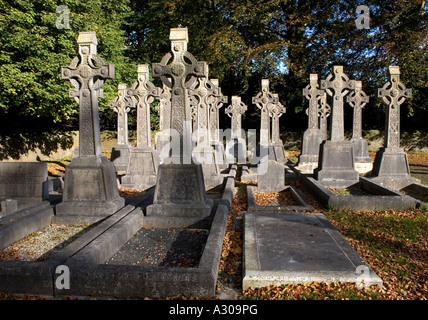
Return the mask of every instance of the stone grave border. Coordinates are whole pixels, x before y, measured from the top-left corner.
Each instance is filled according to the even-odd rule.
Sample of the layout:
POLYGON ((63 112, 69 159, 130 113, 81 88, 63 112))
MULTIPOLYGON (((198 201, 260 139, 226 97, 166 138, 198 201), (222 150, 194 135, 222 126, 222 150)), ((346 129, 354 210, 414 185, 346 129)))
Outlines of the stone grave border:
POLYGON ((326 187, 312 177, 301 173, 300 178, 303 184, 307 186, 316 198, 327 208, 361 210, 380 210, 385 209, 404 210, 417 207, 417 203, 416 199, 378 184, 365 177, 359 177, 359 183, 362 189, 372 194, 372 195, 353 196, 351 195, 342 196, 336 195, 326 187))
MULTIPOLYGON (((404 193, 402 190, 406 188, 413 188, 417 189, 418 192, 422 192, 426 194, 428 194, 428 187, 421 184, 413 183, 399 190, 401 191, 399 192, 404 193)), ((422 208, 420 207, 424 207, 428 208, 428 202, 425 202, 417 198, 415 198, 409 195, 405 195, 415 199, 417 203, 417 207, 422 208)))
POLYGON ((85 297, 94 296, 100 298, 104 297, 127 298, 141 298, 148 297, 159 298, 186 295, 211 298, 215 295, 216 285, 223 241, 229 210, 233 197, 236 173, 236 165, 232 165, 227 176, 222 198, 218 200, 218 205, 214 215, 211 227, 198 268, 187 268, 147 267, 123 265, 107 265, 103 263, 121 248, 144 224, 143 210, 152 201, 154 189, 150 189, 144 196, 122 208, 114 214, 108 217, 86 232, 77 239, 52 256, 47 260, 39 262, 25 261, 0 261, 0 292, 4 292, 20 294, 36 294, 41 296, 56 297, 60 298, 70 296, 85 297), (60 265, 66 265, 70 271, 70 289, 58 289, 55 285, 60 273, 56 274, 56 268, 60 265))
POLYGON ((258 191, 257 187, 253 186, 247 186, 247 212, 275 212, 282 213, 294 211, 310 211, 314 209, 305 199, 301 192, 297 189, 292 186, 287 186, 279 192, 289 191, 293 199, 300 205, 288 206, 260 206, 256 205, 256 203, 254 191, 258 191))

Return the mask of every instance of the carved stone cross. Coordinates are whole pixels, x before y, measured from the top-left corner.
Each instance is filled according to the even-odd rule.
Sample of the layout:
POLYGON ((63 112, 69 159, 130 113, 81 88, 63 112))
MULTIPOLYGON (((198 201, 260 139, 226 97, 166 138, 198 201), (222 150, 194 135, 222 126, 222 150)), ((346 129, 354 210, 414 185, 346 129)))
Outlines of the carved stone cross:
POLYGON ((343 99, 349 91, 348 89, 354 89, 355 87, 354 81, 349 79, 347 75, 343 73, 343 66, 334 66, 333 71, 333 76, 331 73, 325 80, 321 80, 321 89, 325 89, 329 96, 333 96, 333 101, 331 113, 331 140, 340 141, 344 141, 344 112, 343 99))
POLYGON ((303 89, 303 94, 309 101, 309 108, 307 112, 308 114, 308 129, 318 129, 318 101, 325 91, 318 88, 318 74, 310 74, 310 84, 303 89))
POLYGON ((327 140, 328 124, 327 119, 330 115, 331 111, 331 107, 327 103, 327 92, 326 94, 325 90, 320 99, 319 110, 318 108, 319 120, 319 128, 323 135, 323 140, 327 140))
POLYGON ((400 105, 408 98, 412 96, 412 92, 411 89, 406 89, 405 85, 400 80, 400 71, 399 66, 390 66, 389 70, 391 77, 391 81, 388 81, 383 87, 378 89, 378 94, 388 106, 386 121, 386 125, 385 148, 399 148, 400 144, 400 105))
POLYGON ((279 102, 279 99, 278 94, 272 94, 276 102, 274 103, 269 103, 267 107, 269 114, 272 119, 272 143, 275 144, 282 144, 282 142, 280 138, 280 133, 279 120, 280 116, 286 112, 286 108, 279 102))
POLYGON ((362 90, 362 81, 355 81, 355 90, 348 95, 346 101, 352 106, 354 110, 353 117, 353 132, 352 139, 357 139, 362 138, 362 108, 369 102, 369 98, 362 90))
POLYGON ((147 147, 151 147, 150 110, 150 105, 154 100, 155 98, 160 99, 162 98, 162 89, 154 86, 149 80, 149 66, 146 64, 139 64, 137 70, 138 79, 127 91, 127 95, 138 99, 137 108, 137 148, 147 147))
POLYGON ((187 28, 170 29, 171 52, 167 53, 162 59, 160 63, 153 63, 153 78, 160 78, 165 85, 171 89, 171 118, 170 116, 171 129, 177 130, 180 140, 180 157, 183 157, 183 150, 185 147, 190 148, 191 143, 189 134, 188 141, 183 141, 185 121, 190 124, 191 119, 191 115, 187 89, 195 82, 196 78, 204 75, 204 66, 205 62, 198 62, 194 56, 187 51, 188 35, 187 28))
POLYGON ((232 137, 235 138, 239 138, 237 139, 244 138, 241 136, 242 122, 242 116, 247 110, 247 106, 241 101, 241 97, 237 96, 232 96, 231 103, 225 110, 225 113, 232 119, 231 122, 232 137))
POLYGON ((223 104, 228 102, 228 97, 223 95, 219 86, 219 79, 210 79, 213 86, 213 92, 211 97, 210 97, 208 102, 209 106, 209 126, 210 136, 212 141, 219 141, 219 110, 223 105, 223 104))
POLYGON ((61 67, 61 73, 62 79, 68 79, 74 85, 75 89, 70 89, 69 96, 75 98, 79 103, 79 157, 95 156, 102 157, 101 149, 100 128, 99 120, 98 99, 101 94, 101 89, 106 79, 114 79, 114 65, 105 63, 102 58, 96 54, 97 44, 97 40, 95 32, 80 32, 78 38, 77 42, 79 46, 79 57, 75 57, 69 65, 61 67))
POLYGON ((278 96, 270 92, 269 91, 269 79, 262 79, 261 83, 262 91, 252 98, 252 103, 256 105, 261 111, 261 126, 260 143, 264 145, 268 145, 270 141, 270 122, 268 106, 278 103, 278 96))
POLYGON ((128 114, 131 108, 135 107, 135 101, 130 97, 126 96, 126 84, 118 84, 118 94, 113 101, 110 102, 110 107, 116 112, 118 117, 117 120, 117 127, 118 145, 129 145, 128 134, 128 114))

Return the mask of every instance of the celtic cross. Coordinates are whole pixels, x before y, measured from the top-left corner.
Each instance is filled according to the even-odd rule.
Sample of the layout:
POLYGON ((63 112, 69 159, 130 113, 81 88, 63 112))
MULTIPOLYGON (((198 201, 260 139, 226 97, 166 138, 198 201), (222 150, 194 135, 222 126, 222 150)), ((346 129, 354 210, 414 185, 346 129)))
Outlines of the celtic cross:
POLYGON ((318 74, 310 74, 310 84, 303 89, 303 94, 309 101, 309 108, 307 109, 308 119, 308 129, 318 129, 318 101, 323 94, 324 90, 320 90, 318 87, 318 74))
POLYGON ((268 106, 274 104, 278 104, 278 96, 273 94, 274 93, 269 92, 269 79, 262 79, 261 83, 262 89, 256 96, 252 98, 252 103, 256 105, 261 111, 261 121, 260 144, 267 145, 270 141, 270 120, 268 106))
POLYGON ((135 101, 130 97, 126 96, 126 84, 118 84, 118 94, 113 101, 110 102, 110 107, 116 112, 118 116, 117 121, 117 130, 118 144, 125 145, 129 144, 128 137, 128 114, 131 108, 135 107, 135 101))
POLYGON ((241 97, 237 96, 232 96, 231 104, 225 109, 225 113, 232 119, 231 122, 232 137, 235 138, 244 138, 241 136, 242 122, 242 116, 247 110, 247 106, 241 101, 241 97))
POLYGON ((354 81, 349 79, 347 75, 343 73, 343 66, 334 66, 333 71, 333 76, 331 73, 325 80, 321 80, 321 89, 325 89, 329 96, 333 96, 333 102, 331 112, 331 140, 344 141, 344 114, 343 99, 349 91, 348 89, 354 89, 355 86, 354 81))
POLYGON ((219 86, 219 79, 211 79, 212 89, 212 94, 208 101, 209 109, 209 126, 210 136, 212 141, 219 141, 219 110, 223 105, 223 104, 228 102, 228 98, 222 94, 221 89, 219 86))
POLYGON ((412 96, 412 89, 406 89, 405 85, 400 80, 400 71, 399 66, 390 66, 389 69, 391 80, 386 83, 383 87, 378 89, 378 97, 382 97, 383 101, 388 105, 386 120, 386 126, 385 147, 390 148, 399 148, 400 144, 400 105, 408 98, 412 96))
POLYGON ((286 108, 279 102, 279 99, 278 94, 272 94, 275 99, 276 103, 270 103, 267 105, 267 109, 269 114, 272 119, 272 143, 275 144, 282 143, 281 138, 280 140, 280 136, 279 117, 286 112, 286 108))
POLYGON ((159 88, 154 86, 149 80, 149 66, 146 64, 140 64, 137 68, 137 80, 127 91, 127 95, 138 99, 137 108, 137 148, 146 147, 151 147, 150 109, 150 105, 154 100, 155 98, 160 99, 162 98, 162 90, 159 88))
POLYGON ((362 138, 362 108, 369 102, 369 98, 362 90, 362 81, 355 81, 355 90, 350 93, 346 98, 347 102, 352 106, 354 110, 353 117, 353 132, 352 139, 357 139, 362 138))
POLYGON ((327 104, 327 92, 326 94, 325 90, 320 99, 320 103, 318 111, 319 117, 319 127, 323 135, 323 139, 326 140, 327 138, 328 125, 327 124, 327 119, 330 115, 331 109, 330 105, 327 104))
POLYGON ((69 80, 73 84, 75 88, 69 90, 69 96, 74 98, 79 104, 79 157, 101 157, 101 146, 98 101, 98 97, 103 95, 101 89, 106 79, 114 79, 114 65, 105 63, 102 58, 97 55, 97 40, 95 32, 80 32, 77 41, 79 48, 79 57, 75 57, 71 62, 69 66, 61 66, 61 78, 69 80))

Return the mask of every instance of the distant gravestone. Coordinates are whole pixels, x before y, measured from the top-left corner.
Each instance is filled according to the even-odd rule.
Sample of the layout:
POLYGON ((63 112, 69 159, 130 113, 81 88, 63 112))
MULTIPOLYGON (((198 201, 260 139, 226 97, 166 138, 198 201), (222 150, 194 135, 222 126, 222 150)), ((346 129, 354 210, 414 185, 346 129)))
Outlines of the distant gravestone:
POLYGON ((247 106, 241 101, 241 97, 237 96, 231 96, 231 104, 225 109, 225 113, 231 118, 231 140, 227 143, 226 150, 226 157, 229 163, 234 162, 242 163, 246 163, 246 141, 244 133, 242 129, 242 116, 247 110, 247 106), (233 158, 233 161, 228 160, 233 158))
POLYGON ((49 197, 47 163, 17 162, 0 162, 0 192, 1 210, 0 214, 10 213, 14 211, 19 210, 33 204, 43 201, 49 197))
POLYGON ((110 160, 114 163, 116 170, 117 174, 122 174, 126 172, 128 164, 129 158, 130 147, 129 143, 128 130, 128 114, 131 108, 135 107, 135 103, 131 98, 126 96, 126 84, 118 84, 118 94, 113 101, 110 102, 110 106, 117 114, 117 144, 112 148, 110 160))
POLYGON ((378 89, 378 95, 384 102, 388 106, 386 114, 386 125, 385 146, 377 152, 372 172, 375 177, 373 180, 383 185, 396 189, 401 189, 413 183, 420 183, 420 181, 410 176, 410 171, 407 156, 403 148, 400 147, 400 106, 407 98, 411 97, 412 93, 411 89, 406 89, 405 85, 400 80, 400 71, 399 66, 390 66, 389 69, 391 80, 386 83, 382 88, 378 89))
POLYGON ((283 164, 278 162, 274 160, 268 160, 267 168, 265 170, 261 170, 260 171, 261 167, 259 167, 257 179, 257 190, 263 192, 278 192, 285 189, 285 168, 283 164))
POLYGON ((318 167, 320 145, 324 138, 323 134, 318 127, 318 102, 325 93, 325 91, 318 88, 318 74, 310 74, 310 82, 308 86, 303 89, 303 95, 309 100, 308 117, 308 126, 303 135, 301 151, 297 168, 303 173, 313 174, 314 169, 318 167))
POLYGON ((138 66, 137 72, 138 76, 137 80, 131 87, 127 89, 127 96, 132 97, 132 99, 137 101, 137 144, 136 148, 131 148, 130 151, 126 174, 121 179, 121 186, 125 188, 143 190, 150 188, 156 183, 158 168, 160 160, 157 150, 153 148, 151 143, 150 114, 150 105, 156 98, 161 100, 162 94, 161 89, 154 86, 149 80, 149 67, 146 63, 138 66))
POLYGON ((273 94, 277 99, 277 103, 272 103, 268 105, 269 114, 272 120, 272 127, 271 142, 269 146, 269 157, 278 162, 283 163, 287 162, 287 156, 285 152, 283 143, 280 137, 280 133, 279 118, 286 112, 286 108, 279 102, 278 94, 273 94))
POLYGON ((202 164, 205 186, 209 188, 221 184, 223 180, 218 163, 224 159, 216 159, 217 154, 211 143, 210 116, 211 114, 210 109, 211 105, 217 100, 215 96, 217 88, 208 78, 209 73, 207 63, 204 66, 204 76, 197 79, 197 85, 193 88, 189 90, 189 95, 196 97, 194 109, 195 125, 193 134, 196 144, 192 151, 192 157, 194 161, 202 164))
POLYGON ((343 66, 334 66, 333 73, 328 76, 326 80, 321 80, 321 88, 326 90, 327 94, 333 97, 331 113, 331 135, 330 140, 326 140, 321 146, 320 156, 318 168, 314 172, 316 179, 324 185, 334 187, 346 187, 359 181, 359 174, 354 168, 353 145, 350 141, 345 141, 344 136, 344 107, 343 99, 350 90, 355 88, 355 82, 347 77, 343 72, 343 66))
POLYGON ((117 185, 115 167, 101 152, 101 146, 98 101, 99 93, 106 79, 114 79, 114 66, 106 63, 96 53, 97 41, 95 32, 80 32, 77 40, 79 47, 79 57, 75 57, 69 66, 61 68, 62 79, 69 79, 75 88, 70 90, 70 96, 75 98, 79 103, 79 142, 78 157, 73 158, 70 164, 65 169, 64 186, 62 202, 57 205, 55 220, 62 223, 92 223, 100 220, 112 214, 124 206, 124 199, 120 197, 117 185))
POLYGON ((204 64, 197 61, 195 57, 187 51, 188 34, 186 28, 176 28, 170 30, 171 52, 165 55, 160 62, 153 64, 154 77, 160 78, 165 85, 171 88, 171 127, 178 136, 179 150, 172 150, 171 157, 168 162, 160 165, 154 195, 154 203, 146 208, 146 218, 153 221, 162 227, 167 226, 171 227, 176 226, 184 227, 194 224, 210 215, 213 204, 212 200, 207 199, 202 168, 201 164, 192 163, 189 158, 188 149, 191 145, 191 137, 185 134, 186 126, 189 130, 191 117, 187 90, 197 78, 203 76, 204 64))
POLYGON ((351 140, 353 144, 354 160, 354 164, 355 168, 358 172, 363 174, 371 171, 373 166, 373 162, 368 152, 368 144, 366 140, 362 136, 362 107, 369 102, 369 98, 362 90, 362 81, 355 81, 355 90, 347 96, 347 102, 352 106, 354 110, 353 117, 353 132, 351 140))
POLYGON ((327 119, 330 115, 331 111, 331 108, 329 104, 328 106, 327 99, 327 93, 324 91, 321 96, 319 102, 320 102, 318 111, 319 121, 319 128, 323 136, 323 140, 327 140, 328 138, 328 123, 327 119))

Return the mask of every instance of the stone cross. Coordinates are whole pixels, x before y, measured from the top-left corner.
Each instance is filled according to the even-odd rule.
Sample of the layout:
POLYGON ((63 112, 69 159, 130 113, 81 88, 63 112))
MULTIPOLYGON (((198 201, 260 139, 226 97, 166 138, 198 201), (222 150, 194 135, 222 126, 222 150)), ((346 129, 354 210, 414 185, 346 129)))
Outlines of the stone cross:
POLYGON ((333 71, 334 75, 330 74, 325 80, 321 80, 321 89, 325 89, 329 96, 333 96, 333 101, 331 113, 331 140, 340 141, 344 141, 344 114, 343 99, 349 91, 348 89, 354 89, 355 87, 354 81, 349 79, 347 75, 343 73, 343 66, 334 66, 333 71))
POLYGON ((171 90, 164 83, 161 97, 159 103, 155 108, 159 113, 159 130, 162 131, 170 128, 170 124, 171 102, 171 90))
POLYGON ((400 80, 400 71, 399 66, 390 66, 389 69, 391 80, 386 83, 383 87, 378 89, 378 94, 388 106, 386 121, 386 125, 385 148, 399 148, 400 144, 400 105, 408 98, 412 96, 412 89, 406 89, 405 85, 400 80))
POLYGON ((154 86, 149 80, 149 64, 140 64, 137 68, 137 80, 127 91, 127 95, 138 99, 137 108, 137 148, 147 147, 151 147, 151 136, 150 113, 150 105, 154 100, 155 98, 160 99, 162 95, 162 90, 154 86))
POLYGON ((221 89, 219 86, 219 79, 210 79, 213 86, 213 93, 208 102, 209 106, 209 124, 210 136, 212 141, 219 141, 219 110, 223 105, 223 104, 228 102, 228 98, 222 94, 221 89))
POLYGON ((96 32, 80 32, 78 38, 77 42, 79 46, 79 57, 75 57, 69 65, 61 67, 61 73, 62 79, 68 79, 73 84, 75 88, 69 90, 69 96, 75 98, 79 103, 79 157, 102 157, 101 146, 98 101, 98 97, 101 96, 101 89, 106 79, 114 79, 114 65, 105 63, 102 58, 96 54, 97 44, 96 32))
POLYGON ((369 98, 362 90, 362 81, 355 81, 355 90, 349 94, 346 98, 347 102, 352 106, 354 110, 353 117, 353 130, 352 139, 357 139, 362 138, 362 108, 369 102, 369 98))
POLYGON ((279 102, 279 99, 278 94, 272 94, 274 99, 275 103, 269 103, 267 107, 268 112, 270 116, 272 119, 272 139, 271 139, 273 144, 282 144, 282 142, 280 138, 280 134, 279 119, 280 118, 282 114, 286 112, 286 108, 279 102))
POLYGON ((187 51, 188 35, 187 28, 174 28, 170 30, 171 52, 167 53, 162 59, 160 63, 153 63, 153 77, 161 79, 162 83, 171 89, 171 115, 170 119, 171 129, 175 130, 179 135, 180 147, 180 158, 182 158, 186 147, 190 149, 191 143, 191 135, 184 142, 184 130, 186 123, 190 124, 191 118, 191 114, 188 96, 188 90, 198 77, 204 76, 204 66, 205 62, 198 62, 194 56, 187 51))
POLYGON ((241 101, 241 97, 237 96, 232 96, 231 103, 225 110, 225 113, 232 119, 231 122, 232 137, 235 138, 239 138, 237 139, 244 138, 241 136, 242 122, 242 116, 247 110, 247 106, 241 101))
POLYGON ((261 128, 260 143, 264 145, 268 145, 270 141, 270 122, 268 106, 273 105, 278 103, 278 96, 273 94, 269 90, 269 79, 262 79, 261 83, 262 91, 252 98, 252 103, 256 105, 261 111, 261 128))
POLYGON ((324 90, 320 90, 318 87, 318 74, 310 74, 310 84, 303 89, 303 94, 309 101, 309 109, 307 110, 308 118, 308 129, 318 129, 318 101, 323 94, 324 90))
POLYGON ((328 125, 327 118, 330 116, 331 108, 327 103, 327 92, 326 94, 325 90, 320 99, 320 103, 318 111, 319 117, 319 127, 323 135, 323 140, 327 140, 328 125))
POLYGON ((118 84, 118 94, 113 101, 110 102, 110 107, 116 112, 118 116, 117 121, 117 128, 118 144, 123 145, 129 145, 128 134, 128 114, 131 108, 135 107, 135 101, 130 97, 126 96, 126 84, 118 84))

